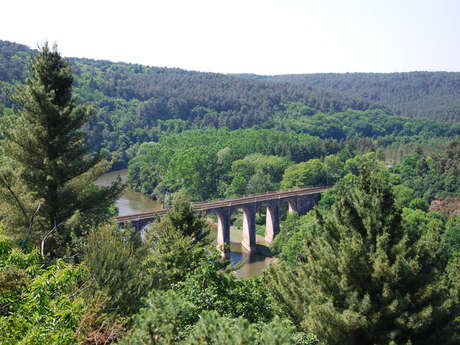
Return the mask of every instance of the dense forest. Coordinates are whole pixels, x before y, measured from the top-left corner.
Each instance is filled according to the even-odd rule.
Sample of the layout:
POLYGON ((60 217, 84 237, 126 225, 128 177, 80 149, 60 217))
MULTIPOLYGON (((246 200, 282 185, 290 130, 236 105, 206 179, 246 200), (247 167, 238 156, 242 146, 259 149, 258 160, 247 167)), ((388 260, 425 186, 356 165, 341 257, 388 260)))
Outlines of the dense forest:
POLYGON ((1 67, 3 114, 0 118, 0 344, 43 344, 260 345, 406 345, 458 344, 460 337, 460 215, 457 208, 460 189, 460 125, 447 122, 396 116, 387 108, 368 106, 350 107, 349 98, 302 87, 245 80, 241 78, 78 59, 64 60, 56 50, 45 45, 36 53, 22 46, 3 42, 1 67), (261 276, 238 280, 229 261, 219 256, 223 248, 215 248, 212 234, 217 225, 193 211, 189 201, 256 193, 265 191, 334 184, 333 188, 323 193, 317 206, 305 215, 283 213, 281 229, 269 249, 278 259, 261 276), (140 232, 130 227, 121 228, 111 219, 117 211, 113 204, 125 187, 119 179, 108 186, 96 186, 95 179, 116 164, 128 164, 131 186, 172 206, 165 215, 140 232), (157 100, 168 100, 166 107, 139 112, 157 100), (207 76, 214 81, 214 91, 196 81, 207 76), (144 75, 163 74, 163 82, 156 84, 144 75), (326 94, 333 97, 322 105, 313 103, 326 94), (145 83, 146 99, 139 98, 143 89, 141 79, 145 83), (235 127, 225 121, 237 118, 235 127), (25 82, 11 88, 14 80, 25 82), (183 99, 192 102, 181 107, 183 99), (127 85, 131 77, 138 82, 127 85))
MULTIPOLYGON (((398 117, 379 109, 363 111, 351 110, 336 113, 324 114, 300 103, 285 103, 276 108, 270 128, 233 130, 219 129, 186 130, 180 133, 160 137, 158 141, 145 143, 139 146, 134 157, 129 164, 129 175, 131 186, 153 198, 164 201, 164 197, 171 193, 180 192, 193 200, 204 200, 279 190, 284 170, 290 165, 314 159, 324 160, 330 155, 341 151, 343 157, 350 158, 351 151, 362 152, 380 149, 388 162, 397 163, 402 157, 401 148, 409 148, 408 153, 425 144, 429 150, 434 150, 433 142, 439 143, 451 140, 460 134, 459 124, 451 125, 446 122, 398 117)), ((335 182, 335 178, 326 178, 317 180, 313 179, 303 186, 331 183, 335 182)), ((326 166, 326 171, 333 171, 326 166)))
MULTIPOLYGON (((135 156, 138 144, 149 141, 157 141, 161 136, 189 129, 220 128, 225 127, 231 130, 242 128, 270 128, 295 131, 325 138, 341 139, 355 135, 369 137, 391 135, 396 136, 413 135, 420 132, 420 127, 437 127, 438 135, 450 135, 458 129, 458 125, 450 131, 449 125, 421 120, 408 121, 398 117, 389 118, 383 115, 392 116, 393 105, 370 99, 364 95, 348 95, 335 89, 330 85, 319 88, 295 81, 274 82, 213 73, 190 72, 178 69, 150 67, 139 65, 73 58, 69 59, 74 75, 74 93, 79 102, 92 102, 96 111, 86 125, 87 141, 93 151, 108 150, 114 162, 114 169, 126 167, 129 160, 135 156), (350 109, 364 113, 346 113, 350 109), (378 103, 385 104, 386 108, 378 103)), ((0 113, 9 113, 13 103, 10 96, 15 82, 24 82, 27 60, 37 52, 17 43, 0 41, 0 113)), ((449 99, 435 104, 453 104, 459 99, 455 93, 440 91, 449 99)), ((399 113, 403 115, 418 114, 413 108, 399 113)), ((413 95, 426 92, 420 87, 410 92, 413 95)), ((418 100, 413 105, 420 106, 422 101, 418 100)), ((447 117, 430 116, 435 119, 447 117)), ((427 81, 422 84, 432 85, 427 81)))
POLYGON ((250 78, 265 80, 270 80, 276 83, 285 82, 294 84, 335 90, 351 97, 360 97, 372 102, 381 104, 392 110, 395 114, 413 117, 421 116, 433 119, 454 122, 460 122, 460 72, 404 72, 402 73, 346 73, 342 74, 332 73, 305 74, 293 75, 284 75, 269 77, 250 75, 250 78))

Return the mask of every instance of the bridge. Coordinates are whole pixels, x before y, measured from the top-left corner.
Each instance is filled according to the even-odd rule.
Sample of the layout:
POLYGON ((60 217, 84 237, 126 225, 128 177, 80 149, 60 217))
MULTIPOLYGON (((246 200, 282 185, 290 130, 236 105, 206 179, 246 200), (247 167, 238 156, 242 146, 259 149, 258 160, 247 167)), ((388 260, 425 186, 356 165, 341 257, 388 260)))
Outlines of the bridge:
MULTIPOLYGON (((260 194, 232 199, 213 201, 201 203, 192 203, 193 210, 197 212, 213 213, 217 214, 218 220, 217 245, 230 244, 230 222, 232 213, 240 209, 243 211, 243 223, 242 246, 248 251, 253 251, 256 246, 256 211, 261 207, 266 207, 266 216, 265 239, 269 244, 279 232, 280 222, 280 211, 282 204, 287 203, 289 213, 296 212, 302 215, 311 209, 319 199, 322 192, 332 187, 328 187, 304 188, 290 191, 260 194)), ((165 215, 169 209, 161 209, 153 211, 115 217, 114 219, 122 226, 130 222, 138 231, 159 217, 165 215)))

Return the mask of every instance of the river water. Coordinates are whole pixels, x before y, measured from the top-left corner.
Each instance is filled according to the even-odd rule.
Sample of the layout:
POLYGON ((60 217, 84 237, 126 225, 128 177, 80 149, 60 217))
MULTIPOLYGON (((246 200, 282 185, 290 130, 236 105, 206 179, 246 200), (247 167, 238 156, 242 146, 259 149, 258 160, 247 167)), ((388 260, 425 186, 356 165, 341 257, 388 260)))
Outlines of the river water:
MULTIPOLYGON (((243 261, 245 262, 240 269, 235 272, 238 277, 245 278, 261 274, 265 270, 273 259, 263 255, 247 253, 240 245, 241 237, 241 231, 231 229, 231 254, 230 258, 233 265, 243 261)), ((127 188, 121 196, 115 203, 119 211, 119 215, 125 215, 159 209, 162 207, 161 203, 150 199, 141 193, 132 190, 127 188)), ((124 183, 127 181, 128 173, 128 169, 124 169, 104 174, 95 183, 102 186, 110 185, 119 175, 124 183)), ((257 245, 266 245, 262 236, 257 235, 257 245)))

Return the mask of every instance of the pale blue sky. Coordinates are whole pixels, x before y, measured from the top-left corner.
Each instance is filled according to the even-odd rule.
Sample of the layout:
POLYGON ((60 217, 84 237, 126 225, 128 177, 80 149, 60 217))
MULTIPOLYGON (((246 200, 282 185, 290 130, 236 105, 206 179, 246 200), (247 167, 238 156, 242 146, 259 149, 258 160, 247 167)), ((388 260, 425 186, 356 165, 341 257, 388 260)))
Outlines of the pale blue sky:
POLYGON ((64 56, 84 57, 213 72, 272 74, 332 72, 392 72, 422 70, 437 71, 460 71, 460 0, 245 0, 170 0, 130 1, 82 0, 77 1, 55 0, 6 0, 1 3, 0 39, 13 41, 33 47, 45 40, 58 43, 59 49, 64 56))

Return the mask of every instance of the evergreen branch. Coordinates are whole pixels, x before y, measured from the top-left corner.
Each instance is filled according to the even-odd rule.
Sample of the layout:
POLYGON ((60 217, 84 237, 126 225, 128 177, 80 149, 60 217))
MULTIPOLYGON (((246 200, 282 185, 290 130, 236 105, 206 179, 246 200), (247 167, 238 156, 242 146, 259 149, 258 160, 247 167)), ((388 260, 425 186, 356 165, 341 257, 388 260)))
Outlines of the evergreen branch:
POLYGON ((22 212, 28 223, 30 223, 25 208, 17 196, 14 192, 11 187, 7 182, 7 180, 5 176, 0 171, 0 180, 2 183, 4 187, 6 187, 9 192, 15 200, 22 212))

